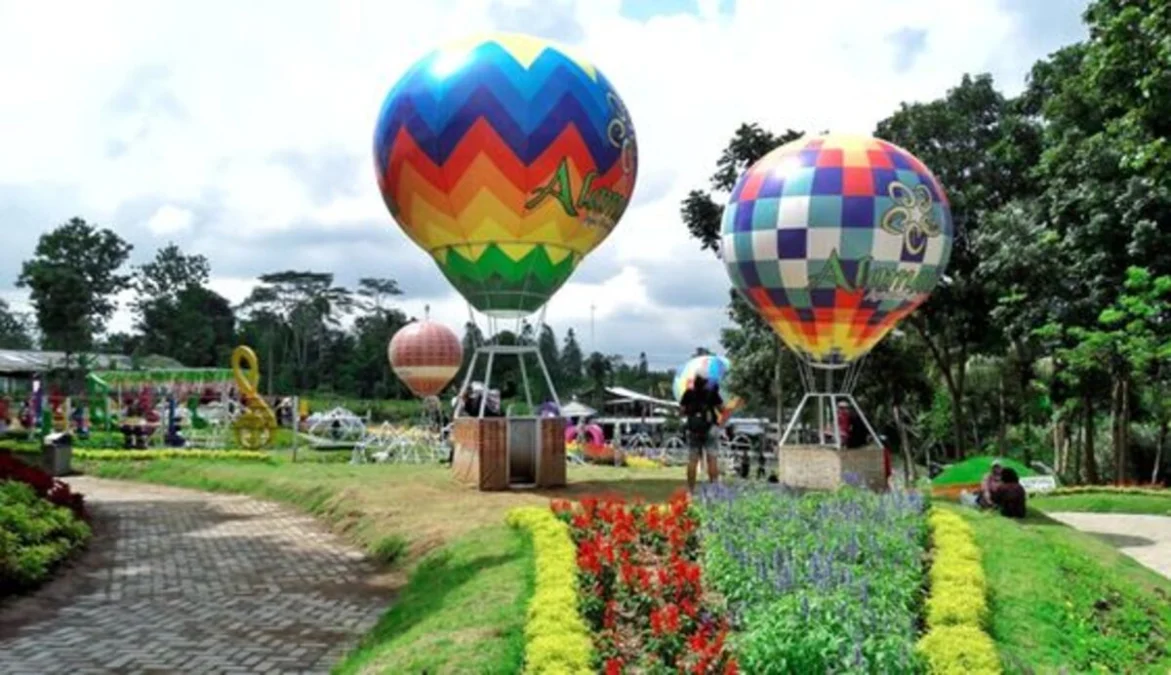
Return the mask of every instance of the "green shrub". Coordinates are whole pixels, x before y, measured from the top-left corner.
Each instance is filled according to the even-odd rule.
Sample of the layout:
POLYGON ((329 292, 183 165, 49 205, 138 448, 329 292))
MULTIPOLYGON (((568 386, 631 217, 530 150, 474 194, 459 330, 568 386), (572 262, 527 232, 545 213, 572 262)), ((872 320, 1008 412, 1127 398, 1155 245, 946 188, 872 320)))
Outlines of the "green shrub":
POLYGON ((385 565, 392 564, 403 556, 407 551, 408 547, 408 543, 406 539, 399 535, 389 535, 380 539, 371 546, 371 554, 376 560, 385 565))
POLYGON ((93 449, 74 449, 73 458, 85 461, 141 461, 173 459, 252 461, 274 463, 275 459, 268 452, 243 450, 222 450, 168 449, 143 450, 93 449))
POLYGON ((48 577, 53 567, 83 545, 91 533, 89 526, 66 508, 57 506, 39 497, 31 486, 17 481, 2 481, 0 485, 0 593, 35 585, 48 577))
POLYGON ((983 629, 988 617, 986 580, 979 552, 970 527, 958 514, 933 508, 928 519, 932 534, 934 556, 929 574, 930 594, 926 602, 926 621, 928 632, 917 644, 917 650, 927 663, 929 672, 938 675, 999 675, 1002 671, 995 645, 983 629))
POLYGON ((533 538, 536 571, 535 590, 529 605, 525 632, 526 654, 525 674, 577 675, 591 673, 592 640, 578 607, 576 548, 571 540, 568 526, 557 518, 550 509, 539 507, 519 507, 509 512, 507 520, 510 525, 528 530, 533 538))

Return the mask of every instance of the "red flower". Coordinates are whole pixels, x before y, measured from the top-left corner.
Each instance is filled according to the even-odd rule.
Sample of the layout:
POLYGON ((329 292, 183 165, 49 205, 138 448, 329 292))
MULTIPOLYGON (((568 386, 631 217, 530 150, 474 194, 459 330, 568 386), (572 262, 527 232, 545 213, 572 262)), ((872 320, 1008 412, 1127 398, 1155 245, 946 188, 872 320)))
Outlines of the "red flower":
POLYGON ((605 663, 605 670, 604 668, 605 675, 620 675, 622 672, 623 663, 621 659, 617 658, 610 658, 605 663))

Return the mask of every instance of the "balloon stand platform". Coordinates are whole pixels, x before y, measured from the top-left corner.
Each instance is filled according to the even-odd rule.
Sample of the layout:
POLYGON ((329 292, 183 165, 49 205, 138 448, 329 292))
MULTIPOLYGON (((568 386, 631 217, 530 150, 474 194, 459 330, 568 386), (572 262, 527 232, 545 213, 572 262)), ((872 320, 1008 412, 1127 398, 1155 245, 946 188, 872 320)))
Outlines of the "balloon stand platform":
POLYGON ((863 485, 873 491, 882 491, 887 489, 883 449, 873 445, 850 449, 843 449, 822 445, 783 445, 778 448, 778 480, 781 484, 795 488, 817 490, 833 490, 850 483, 863 485))
POLYGON ((482 491, 498 491, 521 488, 552 488, 566 486, 565 419, 549 417, 460 417, 453 421, 451 437, 454 448, 452 468, 455 479, 459 482, 482 491))

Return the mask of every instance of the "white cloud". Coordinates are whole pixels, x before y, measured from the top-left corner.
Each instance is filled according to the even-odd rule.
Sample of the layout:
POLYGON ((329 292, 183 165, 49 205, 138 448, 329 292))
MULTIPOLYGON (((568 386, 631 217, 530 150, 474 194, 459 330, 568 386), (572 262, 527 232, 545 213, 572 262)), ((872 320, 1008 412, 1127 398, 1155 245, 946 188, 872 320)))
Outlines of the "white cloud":
POLYGON ((194 215, 191 211, 168 204, 158 209, 147 223, 147 228, 157 236, 164 236, 176 234, 190 229, 194 219, 194 215))
MULTIPOLYGON (((439 41, 493 28, 490 19, 508 5, 564 14, 533 29, 566 30, 583 37, 574 47, 597 62, 624 98, 641 139, 640 195, 617 230, 578 271, 616 269, 612 278, 598 283, 569 283, 550 305, 548 318, 561 332, 572 324, 583 338, 589 331, 588 305, 594 303, 598 350, 629 349, 643 340, 649 353, 661 342, 671 354, 714 342, 725 319, 721 306, 682 310, 661 308, 649 299, 643 267, 681 261, 703 266, 702 279, 719 279, 718 262, 689 239, 679 220, 678 205, 689 189, 705 188, 718 154, 740 121, 759 121, 768 128, 867 132, 901 102, 937 98, 965 72, 991 71, 1009 92, 1018 90, 1030 65, 1057 45, 1038 44, 1003 0, 969 0, 941 9, 930 0, 738 0, 734 16, 719 15, 719 0, 703 0, 698 16, 677 15, 638 22, 619 16, 620 0, 545 3, 508 0, 493 13, 489 0, 282 2, 157 3, 143 0, 0 2, 0 186, 66 186, 77 203, 46 205, 37 226, 46 227, 77 213, 100 223, 176 237, 180 243, 241 274, 238 249, 273 233, 291 240, 310 222, 321 242, 306 241, 289 254, 252 250, 250 274, 312 264, 343 276, 394 276, 410 257, 426 255, 397 237, 382 256, 357 255, 353 259, 379 260, 376 267, 355 269, 349 256, 317 252, 338 232, 393 227, 380 202, 369 157, 373 126, 383 95, 410 63, 439 41), (272 158, 291 151, 312 157, 327 152, 354 159, 358 190, 337 194, 320 204, 301 178, 272 158), (927 31, 923 52, 900 73, 891 35, 906 28, 927 31), (153 200, 141 224, 111 221, 134 201, 153 200), (622 324, 634 319, 663 327, 659 335, 629 335, 622 324)), ((466 307, 454 294, 429 301, 436 317, 457 325, 467 319, 466 307)), ((213 287, 236 302, 248 292, 249 279, 216 277, 213 287)), ((406 307, 421 315, 423 299, 405 299, 406 307)), ((149 255, 151 243, 138 239, 136 255, 149 255)))

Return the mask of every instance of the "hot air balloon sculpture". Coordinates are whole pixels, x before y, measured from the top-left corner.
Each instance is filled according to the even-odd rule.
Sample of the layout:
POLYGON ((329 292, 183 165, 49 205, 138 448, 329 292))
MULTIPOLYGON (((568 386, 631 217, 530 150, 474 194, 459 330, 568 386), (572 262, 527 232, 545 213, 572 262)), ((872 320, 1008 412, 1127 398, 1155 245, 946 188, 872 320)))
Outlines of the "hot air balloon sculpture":
POLYGON ((422 321, 415 321, 399 329, 390 340, 388 347, 388 356, 392 369, 398 378, 417 396, 424 399, 427 426, 442 425, 441 407, 437 396, 450 384, 462 365, 463 349, 459 337, 446 326, 429 320, 429 306, 422 321))
MULTIPOLYGON (((624 213, 632 195, 637 173, 637 143, 629 114, 613 86, 592 63, 564 48, 539 38, 516 34, 496 34, 461 41, 435 50, 414 64, 386 96, 377 124, 373 146, 379 188, 390 213, 409 238, 432 257, 443 274, 472 307, 488 316, 491 337, 499 319, 526 318, 542 309, 586 256, 608 236, 624 213)), ((488 389, 495 355, 517 355, 523 368, 526 354, 535 355, 555 402, 551 379, 536 347, 499 345, 478 346, 460 393, 466 391, 479 358, 487 356, 484 388, 488 389)), ((531 392, 525 375, 524 388, 532 409, 531 392)))
POLYGON ((837 408, 843 402, 854 409, 872 439, 881 443, 851 394, 866 354, 905 317, 923 303, 944 274, 950 258, 954 232, 948 201, 942 186, 925 165, 908 151, 881 139, 833 134, 799 139, 775 149, 749 168, 735 184, 722 220, 721 256, 735 288, 761 315, 799 359, 806 393, 781 438, 782 446, 811 402, 817 406, 817 434, 832 431, 817 442, 842 447, 844 441, 837 408))
POLYGON ((378 118, 373 145, 378 184, 388 211, 410 239, 430 255, 444 275, 470 306, 488 316, 488 344, 478 345, 460 389, 460 403, 451 433, 454 440, 453 467, 456 478, 485 489, 502 489, 516 484, 564 485, 563 419, 504 420, 483 419, 491 411, 493 366, 497 355, 517 357, 529 411, 536 411, 525 365, 528 354, 538 363, 553 402, 561 408, 548 370, 536 345, 500 345, 495 322, 508 318, 520 323, 538 311, 537 334, 542 328, 545 303, 567 280, 582 260, 610 234, 625 212, 636 184, 638 156, 635 132, 628 111, 612 85, 591 62, 561 46, 527 35, 497 34, 464 40, 435 50, 414 64, 388 93, 378 118), (479 405, 461 410, 481 358, 486 361, 479 405), (502 440, 508 449, 502 454, 497 446, 502 440), (478 420, 464 422, 469 412, 478 420))

